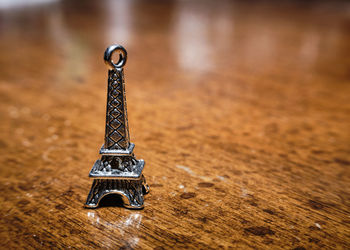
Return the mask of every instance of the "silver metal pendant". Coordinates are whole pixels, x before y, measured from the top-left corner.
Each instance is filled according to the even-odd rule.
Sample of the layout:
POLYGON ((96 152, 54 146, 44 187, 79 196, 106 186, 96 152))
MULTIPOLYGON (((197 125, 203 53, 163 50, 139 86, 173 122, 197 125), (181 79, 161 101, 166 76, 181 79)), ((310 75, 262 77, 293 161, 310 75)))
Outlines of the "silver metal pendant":
POLYGON ((150 191, 142 172, 146 162, 142 160, 137 160, 133 154, 134 144, 130 143, 125 92, 125 84, 123 68, 127 59, 127 53, 123 46, 117 45, 112 45, 106 49, 104 56, 105 63, 109 66, 108 77, 108 86, 105 137, 105 141, 100 150, 101 158, 96 161, 89 174, 89 177, 94 179, 90 192, 84 207, 91 208, 96 208, 103 197, 109 194, 116 194, 121 195, 124 207, 134 209, 141 209, 144 205, 144 195, 150 191), (115 64, 112 60, 112 54, 119 51, 119 61, 115 64))

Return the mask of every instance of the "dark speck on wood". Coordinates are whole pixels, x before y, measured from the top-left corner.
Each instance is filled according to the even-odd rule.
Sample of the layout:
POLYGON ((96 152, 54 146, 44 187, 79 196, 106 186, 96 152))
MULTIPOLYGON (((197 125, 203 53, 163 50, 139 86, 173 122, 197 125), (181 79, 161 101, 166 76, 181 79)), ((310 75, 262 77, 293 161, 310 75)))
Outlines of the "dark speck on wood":
POLYGON ((205 182, 200 182, 199 184, 198 182, 198 187, 205 187, 206 188, 207 187, 211 187, 215 185, 213 183, 205 182))
POLYGON ((295 250, 306 250, 306 248, 301 246, 299 246, 295 248, 292 249, 295 250))
POLYGON ((349 166, 350 165, 350 161, 344 159, 338 158, 334 158, 334 162, 335 162, 342 165, 347 166, 349 166))
POLYGON ((188 199, 192 198, 196 196, 196 194, 192 192, 186 192, 188 193, 184 193, 179 196, 183 199, 188 199))
POLYGON ((244 231, 251 234, 258 236, 270 235, 274 235, 276 233, 273 231, 268 227, 258 226, 260 227, 253 227, 245 228, 244 231))
POLYGON ((264 212, 269 214, 273 215, 276 213, 272 210, 268 209, 263 209, 264 212))
POLYGON ((67 206, 62 204, 59 204, 55 206, 56 209, 61 210, 65 210, 67 206))
POLYGON ((324 205, 321 203, 317 201, 311 200, 309 200, 308 203, 309 204, 311 208, 319 210, 324 208, 324 205))

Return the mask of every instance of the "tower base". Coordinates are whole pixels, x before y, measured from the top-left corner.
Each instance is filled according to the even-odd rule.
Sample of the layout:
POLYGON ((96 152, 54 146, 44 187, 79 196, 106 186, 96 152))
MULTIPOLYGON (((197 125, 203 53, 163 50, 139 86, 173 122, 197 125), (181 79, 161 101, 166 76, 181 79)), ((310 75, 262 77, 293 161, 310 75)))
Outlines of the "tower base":
POLYGON ((121 196, 123 202, 123 206, 130 209, 142 209, 144 205, 144 198, 143 196, 149 192, 149 187, 146 182, 145 177, 142 175, 140 179, 124 179, 100 178, 94 179, 93 183, 85 204, 85 208, 97 208, 99 205, 99 203, 103 197, 109 194, 117 194, 121 196))

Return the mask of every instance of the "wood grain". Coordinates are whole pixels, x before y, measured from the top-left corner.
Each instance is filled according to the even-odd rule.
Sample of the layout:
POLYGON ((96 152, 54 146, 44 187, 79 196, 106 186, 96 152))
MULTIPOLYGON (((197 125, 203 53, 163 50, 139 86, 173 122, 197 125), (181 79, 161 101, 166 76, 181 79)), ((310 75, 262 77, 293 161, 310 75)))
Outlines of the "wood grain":
POLYGON ((207 249, 222 248, 307 249, 326 248, 350 249, 350 132, 349 128, 350 60, 349 3, 344 1, 290 2, 239 2, 181 1, 169 2, 113 1, 93 2, 64 1, 22 8, 0 9, 0 189, 0 235, 2 248, 73 248, 170 249, 194 248, 207 249), (116 205, 111 198, 105 198, 104 207, 94 210, 83 209, 83 205, 92 181, 87 176, 103 141, 106 97, 107 71, 102 59, 105 48, 112 43, 120 43, 128 49, 128 60, 125 70, 131 141, 136 144, 135 155, 146 160, 144 173, 152 190, 145 198, 145 209, 140 211, 127 210, 116 205))

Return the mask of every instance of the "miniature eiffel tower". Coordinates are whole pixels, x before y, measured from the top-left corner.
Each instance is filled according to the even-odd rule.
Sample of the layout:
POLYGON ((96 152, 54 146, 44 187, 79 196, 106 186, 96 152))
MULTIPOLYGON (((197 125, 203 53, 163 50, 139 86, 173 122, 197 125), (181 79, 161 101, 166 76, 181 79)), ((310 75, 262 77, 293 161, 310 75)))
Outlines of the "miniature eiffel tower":
POLYGON ((90 208, 96 208, 103 197, 109 194, 117 194, 121 196, 124 207, 134 209, 143 209, 144 201, 143 195, 149 192, 149 188, 142 173, 145 163, 143 160, 138 160, 134 157, 133 150, 135 145, 129 141, 129 133, 125 92, 125 85, 123 67, 126 63, 127 53, 125 49, 119 45, 112 45, 106 49, 104 56, 105 63, 110 67, 108 74, 108 88, 106 114, 105 141, 100 150, 101 158, 96 161, 89 174, 89 178, 94 178, 92 186, 86 202, 85 207, 90 208), (116 65, 112 60, 112 52, 119 51, 119 60, 116 65))

